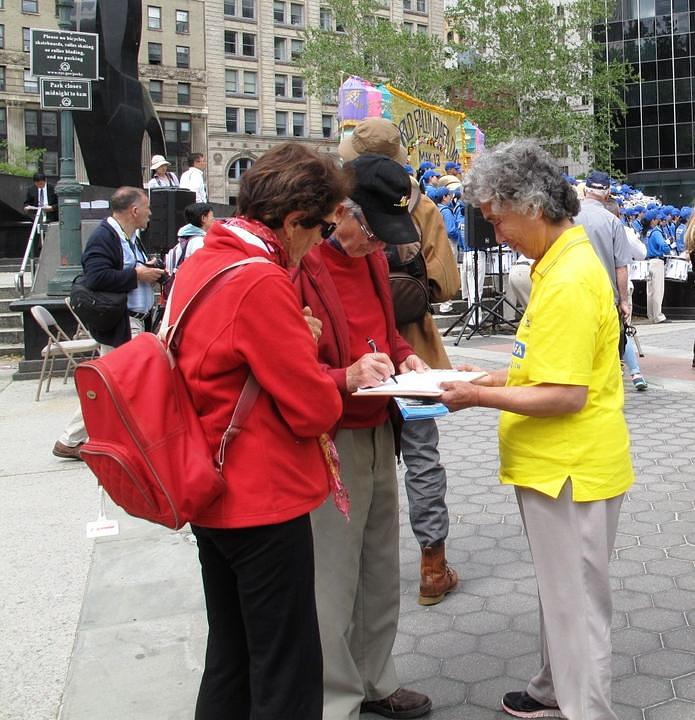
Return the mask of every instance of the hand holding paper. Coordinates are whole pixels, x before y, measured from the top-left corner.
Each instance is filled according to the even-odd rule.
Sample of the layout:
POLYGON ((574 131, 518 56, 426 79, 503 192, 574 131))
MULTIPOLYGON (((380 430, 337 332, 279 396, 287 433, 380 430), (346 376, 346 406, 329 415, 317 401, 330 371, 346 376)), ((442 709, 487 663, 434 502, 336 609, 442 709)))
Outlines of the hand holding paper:
POLYGON ((408 397, 440 397, 443 391, 439 383, 448 382, 471 382, 486 375, 485 371, 465 372, 453 370, 437 370, 430 369, 423 372, 412 371, 397 376, 397 384, 390 379, 374 387, 361 388, 352 394, 356 396, 372 396, 377 395, 408 397))

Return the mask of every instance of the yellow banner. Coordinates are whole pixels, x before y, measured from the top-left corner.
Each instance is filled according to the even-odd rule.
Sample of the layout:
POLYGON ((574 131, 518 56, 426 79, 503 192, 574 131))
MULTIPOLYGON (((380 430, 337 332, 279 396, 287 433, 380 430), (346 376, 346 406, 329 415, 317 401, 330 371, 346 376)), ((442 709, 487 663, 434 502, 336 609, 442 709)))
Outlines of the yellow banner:
POLYGON ((402 144, 406 147, 411 165, 416 169, 423 161, 429 161, 442 170, 448 161, 464 163, 457 146, 465 147, 465 138, 462 134, 465 114, 426 103, 399 90, 388 84, 387 89, 393 94, 392 109, 393 121, 400 129, 402 144))

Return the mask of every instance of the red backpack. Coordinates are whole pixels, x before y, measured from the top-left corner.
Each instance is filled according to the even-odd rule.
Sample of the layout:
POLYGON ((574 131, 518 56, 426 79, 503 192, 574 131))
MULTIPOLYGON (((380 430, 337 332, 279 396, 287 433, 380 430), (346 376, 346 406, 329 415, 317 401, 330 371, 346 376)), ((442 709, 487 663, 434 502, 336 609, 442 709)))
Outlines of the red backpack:
POLYGON ((89 440, 81 447, 80 454, 111 498, 129 514, 175 529, 181 528, 222 493, 225 482, 221 473, 226 447, 238 434, 258 395, 259 385, 250 372, 241 393, 231 421, 221 440, 217 456, 213 458, 184 379, 175 362, 175 352, 181 321, 193 304, 200 301, 219 283, 228 281, 247 264, 270 261, 263 258, 250 258, 221 269, 203 284, 184 307, 175 324, 166 334, 169 343, 150 333, 143 333, 99 359, 82 363, 75 372, 75 379, 89 440))

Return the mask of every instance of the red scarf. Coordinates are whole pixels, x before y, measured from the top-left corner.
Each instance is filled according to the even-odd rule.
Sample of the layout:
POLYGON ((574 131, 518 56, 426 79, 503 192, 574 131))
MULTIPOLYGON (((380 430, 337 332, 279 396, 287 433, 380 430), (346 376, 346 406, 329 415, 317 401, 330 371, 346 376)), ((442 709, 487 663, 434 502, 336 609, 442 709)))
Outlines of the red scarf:
POLYGON ((287 269, 289 265, 289 256, 274 231, 259 221, 240 216, 227 219, 223 223, 223 225, 237 227, 244 229, 259 238, 267 245, 268 245, 274 256, 274 261, 282 267, 287 269))

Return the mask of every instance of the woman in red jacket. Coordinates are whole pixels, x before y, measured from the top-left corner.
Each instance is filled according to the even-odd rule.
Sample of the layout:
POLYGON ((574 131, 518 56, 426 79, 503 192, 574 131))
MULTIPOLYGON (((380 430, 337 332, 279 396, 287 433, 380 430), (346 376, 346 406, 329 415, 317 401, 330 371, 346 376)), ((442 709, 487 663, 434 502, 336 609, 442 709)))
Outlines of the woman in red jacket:
POLYGON ((177 352, 178 364, 186 379, 213 453, 219 444, 249 373, 253 374, 262 389, 240 433, 226 453, 223 469, 227 491, 191 523, 198 543, 207 608, 209 631, 205 666, 195 713, 196 720, 231 718, 262 720, 320 720, 322 711, 322 660, 315 605, 313 544, 309 512, 323 503, 329 492, 330 476, 324 433, 334 426, 342 413, 342 401, 333 381, 319 366, 313 333, 318 333, 318 322, 301 309, 287 271, 334 229, 334 210, 347 191, 346 179, 333 160, 299 144, 284 144, 265 154, 243 175, 239 197, 239 217, 215 224, 207 233, 205 245, 180 267, 173 291, 170 314, 173 321, 191 296, 217 270, 242 259, 258 257, 268 261, 247 265, 191 312, 177 352))

